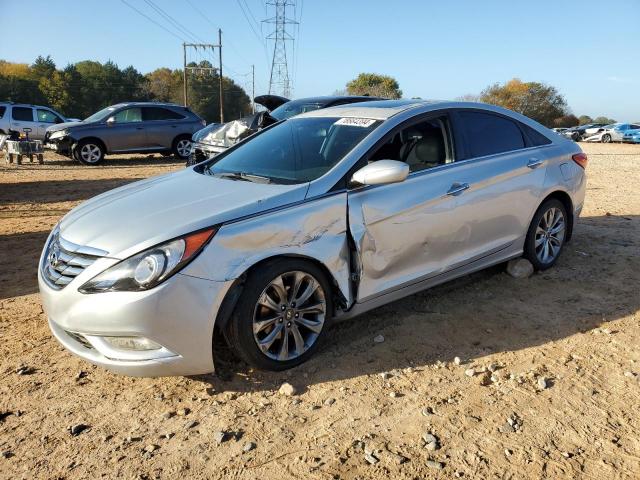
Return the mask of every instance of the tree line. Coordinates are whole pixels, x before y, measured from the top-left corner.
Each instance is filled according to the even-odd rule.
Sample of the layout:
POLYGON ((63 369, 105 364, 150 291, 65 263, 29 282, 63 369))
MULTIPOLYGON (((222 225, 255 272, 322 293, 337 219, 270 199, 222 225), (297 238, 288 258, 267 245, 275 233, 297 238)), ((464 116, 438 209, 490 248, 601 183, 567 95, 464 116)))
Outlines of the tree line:
MULTIPOLYGON (((0 60, 0 101, 10 101, 50 106, 68 117, 85 118, 104 107, 125 101, 152 101, 171 102, 181 104, 183 100, 183 71, 179 69, 160 68, 144 75, 132 66, 121 69, 113 62, 82 61, 59 69, 51 58, 39 56, 31 65, 0 60)), ((198 63, 191 62, 188 66, 197 68, 188 73, 188 95, 190 108, 209 122, 219 122, 219 92, 217 71, 206 70, 214 67, 210 62, 204 60, 198 63)), ((231 79, 223 76, 223 91, 225 119, 236 119, 251 112, 251 100, 244 90, 231 79)))
MULTIPOLYGON (((472 94, 459 97, 459 101, 472 101, 496 105, 515 111, 533 119, 548 127, 570 127, 592 123, 599 123, 608 124, 615 123, 614 119, 601 116, 595 118, 585 115, 578 117, 572 113, 564 97, 555 87, 539 82, 524 82, 519 79, 515 78, 503 84, 496 83, 487 87, 478 95, 472 94)), ((371 73, 362 73, 346 84, 346 93, 353 95, 367 95, 395 99, 399 98, 403 95, 398 83, 393 77, 371 73)))

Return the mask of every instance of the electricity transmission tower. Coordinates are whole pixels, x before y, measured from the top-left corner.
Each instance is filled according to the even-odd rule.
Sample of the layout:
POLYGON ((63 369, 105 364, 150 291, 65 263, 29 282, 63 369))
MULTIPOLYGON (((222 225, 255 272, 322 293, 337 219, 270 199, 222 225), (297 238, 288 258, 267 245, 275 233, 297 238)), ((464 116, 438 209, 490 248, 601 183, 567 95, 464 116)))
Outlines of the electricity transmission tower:
POLYGON ((286 41, 294 42, 294 38, 291 34, 287 32, 287 25, 294 25, 298 23, 297 21, 287 17, 287 7, 295 8, 296 4, 296 0, 267 0, 266 5, 274 8, 275 12, 274 16, 263 21, 263 22, 275 25, 275 30, 268 35, 265 39, 274 41, 274 46, 269 85, 269 94, 279 94, 289 99, 291 91, 291 85, 287 60, 287 54, 286 41))

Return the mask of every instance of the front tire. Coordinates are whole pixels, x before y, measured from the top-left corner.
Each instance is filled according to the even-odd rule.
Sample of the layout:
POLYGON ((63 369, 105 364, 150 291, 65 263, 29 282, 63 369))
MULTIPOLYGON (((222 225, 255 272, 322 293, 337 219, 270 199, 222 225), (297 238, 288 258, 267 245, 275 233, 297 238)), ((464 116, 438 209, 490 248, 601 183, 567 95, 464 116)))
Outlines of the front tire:
POLYGON ((526 236, 524 250, 524 255, 533 265, 535 270, 545 270, 553 266, 557 261, 560 255, 566 239, 568 231, 568 218, 566 209, 562 202, 553 198, 544 202, 536 212, 531 223, 526 236))
POLYGON ((92 166, 98 165, 103 161, 105 153, 104 148, 101 144, 93 140, 81 140, 74 149, 74 158, 85 165, 92 166))
POLYGON ((263 265, 249 276, 227 327, 227 338, 231 346, 240 357, 253 367, 265 370, 279 371, 294 367, 306 361, 315 351, 323 338, 332 313, 331 290, 322 270, 312 263, 297 259, 274 260, 263 265))
POLYGON ((610 134, 606 134, 602 136, 602 143, 611 143, 612 139, 612 138, 610 134))

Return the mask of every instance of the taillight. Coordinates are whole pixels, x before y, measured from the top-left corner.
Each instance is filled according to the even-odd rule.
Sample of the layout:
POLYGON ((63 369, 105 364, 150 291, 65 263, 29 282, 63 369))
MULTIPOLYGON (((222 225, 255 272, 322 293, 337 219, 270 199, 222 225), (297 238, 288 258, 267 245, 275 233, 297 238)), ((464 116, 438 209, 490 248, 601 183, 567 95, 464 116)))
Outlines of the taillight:
POLYGON ((582 152, 581 153, 575 154, 572 157, 573 161, 577 163, 578 165, 584 169, 586 169, 586 167, 588 162, 588 158, 586 154, 582 152))

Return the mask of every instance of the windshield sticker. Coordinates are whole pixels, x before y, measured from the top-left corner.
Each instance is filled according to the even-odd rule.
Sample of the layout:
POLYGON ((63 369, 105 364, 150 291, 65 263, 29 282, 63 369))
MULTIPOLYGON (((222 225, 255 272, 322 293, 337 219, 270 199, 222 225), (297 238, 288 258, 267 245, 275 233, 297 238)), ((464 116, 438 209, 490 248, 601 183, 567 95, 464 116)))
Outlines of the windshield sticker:
POLYGON ((344 125, 361 127, 365 128, 369 127, 377 121, 375 119, 361 118, 342 118, 336 122, 335 121, 335 125, 344 125))

